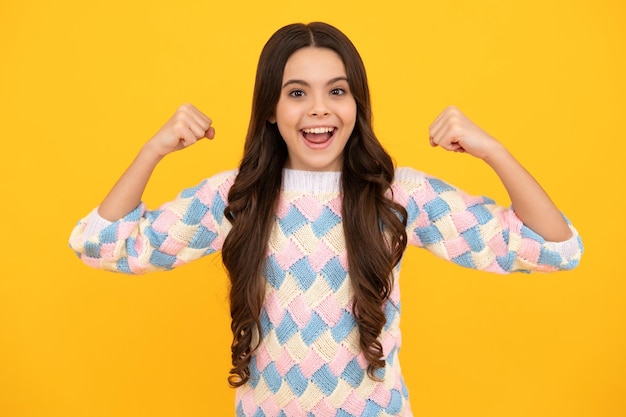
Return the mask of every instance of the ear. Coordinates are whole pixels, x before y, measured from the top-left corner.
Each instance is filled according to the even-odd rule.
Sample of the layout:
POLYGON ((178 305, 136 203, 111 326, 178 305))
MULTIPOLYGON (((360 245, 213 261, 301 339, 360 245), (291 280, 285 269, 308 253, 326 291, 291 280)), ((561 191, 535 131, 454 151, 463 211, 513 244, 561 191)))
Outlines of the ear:
POLYGON ((276 119, 275 115, 271 115, 267 120, 272 124, 275 124, 276 123, 276 119))

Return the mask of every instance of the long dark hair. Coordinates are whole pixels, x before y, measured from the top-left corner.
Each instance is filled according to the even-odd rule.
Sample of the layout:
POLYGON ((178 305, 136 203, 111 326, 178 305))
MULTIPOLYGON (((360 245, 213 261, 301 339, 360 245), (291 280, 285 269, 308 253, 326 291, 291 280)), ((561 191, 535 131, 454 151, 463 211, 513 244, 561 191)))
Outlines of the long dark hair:
POLYGON ((268 242, 282 181, 282 171, 287 158, 287 149, 276 125, 268 121, 274 114, 279 99, 285 63, 294 52, 305 47, 329 48, 337 53, 344 62, 350 90, 357 104, 357 119, 354 130, 344 149, 342 176, 342 214, 350 277, 354 292, 353 312, 360 332, 360 346, 368 362, 368 373, 373 379, 375 370, 384 366, 382 346, 378 338, 386 321, 382 305, 389 298, 393 285, 392 270, 399 262, 406 246, 406 209, 392 200, 391 190, 394 174, 394 166, 392 160, 373 133, 370 94, 364 65, 358 52, 350 40, 339 30, 325 23, 315 22, 308 24, 294 24, 283 27, 274 33, 263 48, 258 64, 254 89, 251 116, 238 175, 229 193, 225 215, 233 225, 223 245, 222 258, 231 280, 230 300, 233 340, 231 347, 233 367, 229 379, 230 386, 237 387, 246 383, 250 378, 249 366, 251 355, 258 346, 260 339, 260 317, 265 290, 263 272, 268 242), (363 242, 367 242, 367 250, 363 250, 363 242))

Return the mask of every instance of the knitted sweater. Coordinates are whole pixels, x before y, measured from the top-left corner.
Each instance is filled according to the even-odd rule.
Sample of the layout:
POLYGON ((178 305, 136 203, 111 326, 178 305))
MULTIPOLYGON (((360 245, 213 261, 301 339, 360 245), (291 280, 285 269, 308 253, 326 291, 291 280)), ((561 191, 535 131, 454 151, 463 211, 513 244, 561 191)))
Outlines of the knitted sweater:
MULTIPOLYGON (((367 362, 359 347, 359 334, 352 307, 353 291, 350 283, 341 213, 340 172, 305 172, 286 169, 274 224, 269 241, 265 270, 266 292, 260 320, 262 340, 250 363, 251 381, 236 390, 236 412, 238 416, 411 416, 407 390, 402 377, 398 355, 401 343, 400 328, 399 266, 394 269, 394 289, 384 307, 386 323, 380 336, 386 365, 376 374, 381 381, 374 381, 366 374, 367 362)), ((436 255, 465 267, 500 273, 519 271, 553 271, 573 268, 578 264, 582 251, 581 239, 572 226, 573 237, 564 242, 548 242, 522 224, 513 210, 497 206, 488 198, 470 196, 441 181, 409 168, 398 168, 392 189, 394 198, 408 211, 407 235, 409 244, 425 248, 436 255)), ((138 273, 170 269, 219 250, 231 226, 223 214, 229 190, 236 176, 235 170, 209 178, 196 187, 184 191, 175 199, 155 211, 147 211, 142 204, 119 221, 111 223, 99 217, 95 211, 79 222, 70 237, 70 245, 85 263, 93 267, 125 273, 138 273)))

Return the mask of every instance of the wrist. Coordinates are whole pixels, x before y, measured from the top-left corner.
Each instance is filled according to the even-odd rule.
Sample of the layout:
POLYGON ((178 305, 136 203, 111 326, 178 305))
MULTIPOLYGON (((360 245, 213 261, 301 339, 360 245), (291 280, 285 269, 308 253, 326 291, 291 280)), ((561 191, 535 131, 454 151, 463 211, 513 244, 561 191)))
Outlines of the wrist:
POLYGON ((166 155, 161 152, 155 144, 151 140, 143 145, 139 152, 138 158, 139 158, 149 163, 151 162, 155 165, 163 159, 166 155))
POLYGON ((486 163, 490 166, 493 167, 502 163, 506 163, 512 159, 513 159, 513 155, 499 142, 495 142, 491 148, 487 151, 482 159, 486 163))

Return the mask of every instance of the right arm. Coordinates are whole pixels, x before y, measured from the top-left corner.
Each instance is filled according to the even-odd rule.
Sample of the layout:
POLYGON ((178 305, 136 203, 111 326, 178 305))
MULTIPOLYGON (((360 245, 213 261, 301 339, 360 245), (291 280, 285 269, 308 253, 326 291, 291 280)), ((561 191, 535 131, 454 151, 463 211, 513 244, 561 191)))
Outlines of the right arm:
POLYGON ((158 163, 169 153, 185 148, 193 144, 198 140, 206 137, 212 139, 216 132, 211 125, 212 121, 191 104, 182 105, 168 122, 156 133, 154 137, 143 146, 135 159, 113 187, 98 208, 98 214, 103 218, 110 221, 114 221, 121 218, 139 205, 144 191, 151 176, 158 163))
POLYGON ((204 181, 197 187, 185 190, 174 200, 153 211, 147 211, 141 201, 142 195, 151 175, 159 161, 171 152, 187 147, 203 137, 213 138, 215 133, 210 120, 191 105, 183 105, 176 113, 141 150, 135 159, 108 194, 99 207, 78 223, 70 235, 70 246, 86 264, 101 269, 129 273, 141 273, 172 268, 221 249, 221 245, 230 227, 223 214, 228 190, 234 179, 234 174, 219 175, 204 181))

